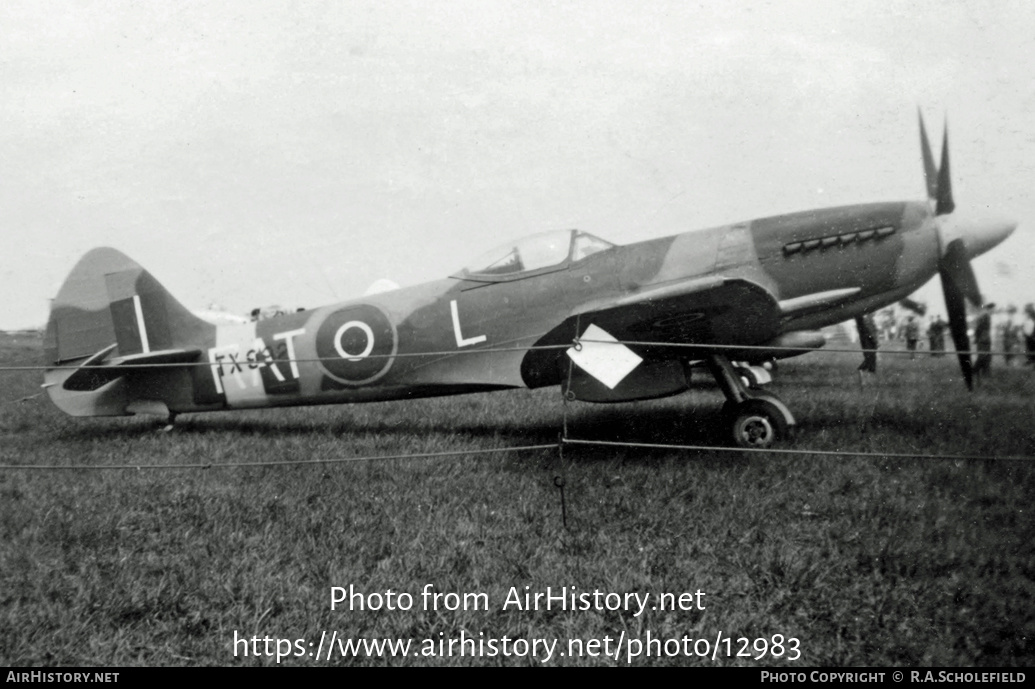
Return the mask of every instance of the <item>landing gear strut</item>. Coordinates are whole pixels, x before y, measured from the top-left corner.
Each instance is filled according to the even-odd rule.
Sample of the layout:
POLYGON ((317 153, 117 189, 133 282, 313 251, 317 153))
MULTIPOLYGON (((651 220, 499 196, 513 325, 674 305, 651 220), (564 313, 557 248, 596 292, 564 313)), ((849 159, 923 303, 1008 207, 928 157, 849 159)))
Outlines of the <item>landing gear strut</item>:
POLYGON ((710 355, 707 359, 708 366, 727 400, 723 407, 723 417, 729 425, 732 440, 738 446, 748 448, 768 448, 778 441, 787 437, 796 422, 788 407, 773 393, 747 388, 726 355, 710 355))

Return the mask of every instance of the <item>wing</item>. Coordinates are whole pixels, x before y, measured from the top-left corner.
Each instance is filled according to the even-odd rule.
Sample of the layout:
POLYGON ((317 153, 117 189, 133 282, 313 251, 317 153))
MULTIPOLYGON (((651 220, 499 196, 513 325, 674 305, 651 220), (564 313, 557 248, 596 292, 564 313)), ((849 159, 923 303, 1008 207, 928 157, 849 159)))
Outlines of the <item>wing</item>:
MULTIPOLYGON (((779 333, 783 311, 775 296, 760 285, 744 279, 711 276, 671 283, 584 304, 537 342, 537 346, 571 345, 577 338, 598 339, 601 332, 628 345, 628 349, 644 360, 676 360, 702 357, 709 350, 659 346, 668 343, 707 345, 754 345, 769 341, 779 333), (594 338, 586 337, 586 331, 592 327, 594 338)), ((565 347, 531 350, 522 363, 522 376, 530 388, 563 382, 568 359, 565 347)))

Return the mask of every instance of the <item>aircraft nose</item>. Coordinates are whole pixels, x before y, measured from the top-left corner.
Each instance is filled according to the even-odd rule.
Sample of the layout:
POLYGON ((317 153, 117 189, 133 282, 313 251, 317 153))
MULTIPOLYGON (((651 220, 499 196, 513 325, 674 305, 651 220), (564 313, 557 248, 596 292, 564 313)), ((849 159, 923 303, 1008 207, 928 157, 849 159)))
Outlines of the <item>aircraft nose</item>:
POLYGON ((986 252, 998 245, 1011 235, 1018 225, 1017 220, 1001 215, 988 213, 984 214, 964 214, 952 213, 958 217, 953 218, 958 236, 963 238, 969 257, 973 258, 986 252))
POLYGON ((979 255, 991 249, 1001 243, 1013 233, 1018 224, 1014 219, 1003 216, 988 216, 974 223, 972 227, 968 228, 967 237, 967 245, 972 257, 979 255))

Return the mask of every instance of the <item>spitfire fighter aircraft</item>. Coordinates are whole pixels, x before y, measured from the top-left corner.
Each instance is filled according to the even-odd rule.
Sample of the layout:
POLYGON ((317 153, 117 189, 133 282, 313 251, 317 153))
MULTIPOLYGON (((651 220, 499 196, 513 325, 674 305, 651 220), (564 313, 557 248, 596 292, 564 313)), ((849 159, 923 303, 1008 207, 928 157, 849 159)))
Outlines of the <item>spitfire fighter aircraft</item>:
MULTIPOLYGON (((93 249, 78 262, 54 299, 45 337, 45 387, 57 407, 76 417, 160 413, 171 419, 181 413, 264 407, 363 402, 560 385, 568 398, 602 403, 673 396, 688 389, 691 371, 699 364, 712 375, 726 398, 723 417, 735 444, 768 448, 796 423, 788 406, 775 395, 748 385, 734 362, 755 362, 797 354, 825 343, 821 329, 897 302, 939 274, 957 351, 968 351, 965 299, 981 301, 969 260, 1001 243, 1017 226, 1011 219, 966 215, 956 210, 951 189, 947 135, 936 167, 921 119, 921 141, 929 199, 834 207, 752 220, 619 247, 579 229, 547 232, 510 242, 442 280, 244 324, 213 325, 191 314, 139 265, 113 248, 93 249)), ((967 385, 972 380, 969 354, 958 355, 967 385)))

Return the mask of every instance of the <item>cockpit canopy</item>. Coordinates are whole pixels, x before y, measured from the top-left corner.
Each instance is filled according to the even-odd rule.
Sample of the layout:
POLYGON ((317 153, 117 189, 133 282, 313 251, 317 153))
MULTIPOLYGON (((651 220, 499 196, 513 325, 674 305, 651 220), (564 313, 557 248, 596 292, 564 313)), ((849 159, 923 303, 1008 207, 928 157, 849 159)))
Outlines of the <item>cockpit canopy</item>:
POLYGON ((569 263, 577 262, 597 253, 612 248, 614 245, 593 235, 577 230, 554 230, 531 235, 505 244, 485 253, 457 273, 456 277, 494 281, 514 279, 536 273, 560 269, 569 263))

